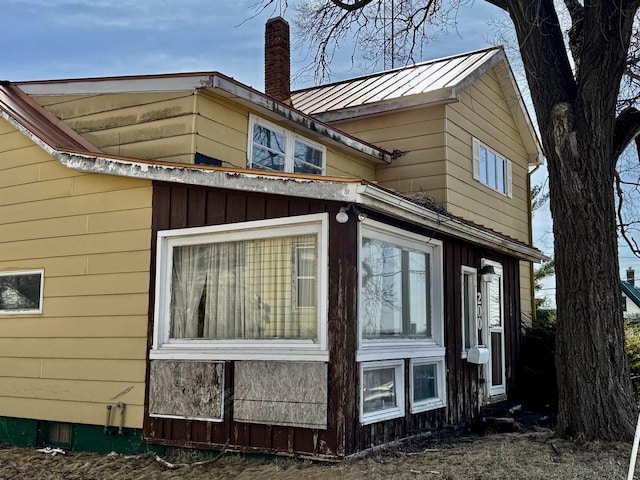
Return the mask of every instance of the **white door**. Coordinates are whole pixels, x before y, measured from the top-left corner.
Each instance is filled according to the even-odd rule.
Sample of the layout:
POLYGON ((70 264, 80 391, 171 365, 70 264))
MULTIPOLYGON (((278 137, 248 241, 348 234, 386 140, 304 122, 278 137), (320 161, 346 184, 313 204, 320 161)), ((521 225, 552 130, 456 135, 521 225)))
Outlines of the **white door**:
POLYGON ((501 264, 493 261, 483 260, 482 265, 490 265, 494 267, 495 273, 489 282, 487 277, 482 277, 483 319, 483 340, 490 353, 490 360, 485 367, 485 376, 487 383, 489 398, 506 394, 505 358, 504 337, 504 305, 503 282, 503 270, 501 264))

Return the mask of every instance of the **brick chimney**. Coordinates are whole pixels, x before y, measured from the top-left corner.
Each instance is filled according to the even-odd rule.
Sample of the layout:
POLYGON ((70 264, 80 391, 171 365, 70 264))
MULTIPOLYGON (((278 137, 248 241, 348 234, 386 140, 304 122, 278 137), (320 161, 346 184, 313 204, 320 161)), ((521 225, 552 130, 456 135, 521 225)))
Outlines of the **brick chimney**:
POLYGON ((629 267, 626 271, 627 282, 634 286, 635 272, 633 268, 629 267))
POLYGON ((265 31, 265 93, 274 99, 283 102, 289 103, 290 97, 290 45, 289 24, 281 17, 275 17, 267 21, 265 31))

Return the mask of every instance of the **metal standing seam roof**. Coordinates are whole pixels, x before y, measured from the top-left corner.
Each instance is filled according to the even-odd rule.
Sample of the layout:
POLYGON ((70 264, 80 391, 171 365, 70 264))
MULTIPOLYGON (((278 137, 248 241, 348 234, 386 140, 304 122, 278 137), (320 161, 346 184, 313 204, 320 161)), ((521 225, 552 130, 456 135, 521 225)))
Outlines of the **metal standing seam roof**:
POLYGON ((500 47, 496 47, 460 55, 429 61, 405 67, 325 85, 292 92, 292 102, 295 108, 311 115, 331 111, 372 104, 388 100, 427 93, 454 87, 466 79, 492 57, 502 51, 500 47))

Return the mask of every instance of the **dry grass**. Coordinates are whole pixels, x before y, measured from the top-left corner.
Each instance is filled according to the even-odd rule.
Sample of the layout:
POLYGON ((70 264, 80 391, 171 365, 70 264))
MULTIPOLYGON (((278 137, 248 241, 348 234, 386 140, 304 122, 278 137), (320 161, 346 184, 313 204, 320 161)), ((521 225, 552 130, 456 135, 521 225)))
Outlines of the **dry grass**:
POLYGON ((500 434, 481 437, 464 437, 447 440, 422 440, 406 444, 401 447, 377 452, 366 458, 337 464, 327 464, 278 458, 269 460, 233 455, 224 456, 213 462, 186 455, 178 468, 170 468, 152 455, 133 456, 105 456, 83 453, 73 453, 54 457, 32 450, 13 448, 0 449, 0 480, 40 479, 93 480, 116 478, 120 480, 171 479, 235 479, 239 480, 276 479, 290 479, 319 480, 330 479, 361 480, 394 479, 463 480, 524 480, 625 479, 631 448, 629 444, 606 444, 592 443, 580 445, 553 438, 552 431, 500 434))

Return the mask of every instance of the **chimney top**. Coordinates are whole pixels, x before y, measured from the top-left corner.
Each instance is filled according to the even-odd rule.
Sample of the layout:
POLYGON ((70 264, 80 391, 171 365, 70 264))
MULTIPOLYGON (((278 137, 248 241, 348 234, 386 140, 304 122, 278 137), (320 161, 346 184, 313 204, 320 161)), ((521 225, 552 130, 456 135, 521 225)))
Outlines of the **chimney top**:
POLYGON ((265 93, 277 101, 286 102, 290 100, 290 45, 289 24, 281 17, 276 17, 268 20, 265 29, 265 93))
POLYGON ((634 286, 635 274, 635 272, 633 268, 629 267, 626 271, 627 282, 634 286))

